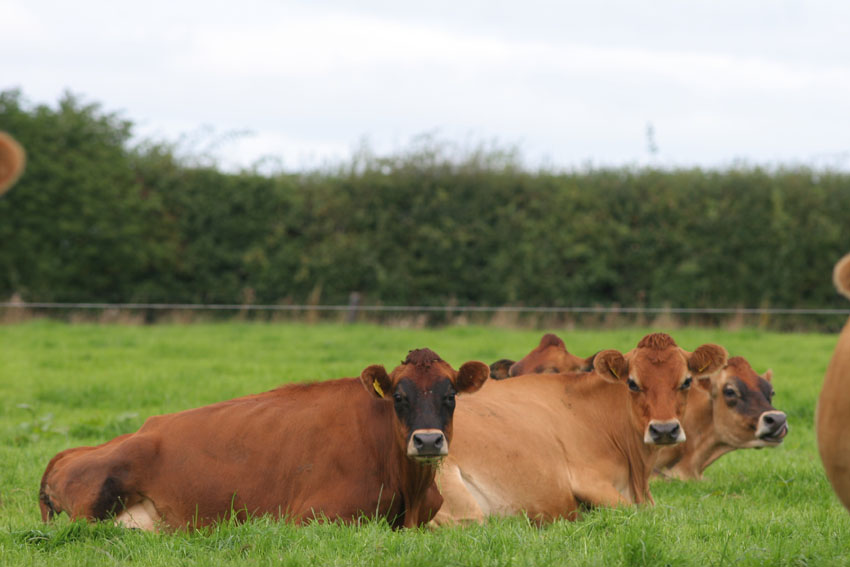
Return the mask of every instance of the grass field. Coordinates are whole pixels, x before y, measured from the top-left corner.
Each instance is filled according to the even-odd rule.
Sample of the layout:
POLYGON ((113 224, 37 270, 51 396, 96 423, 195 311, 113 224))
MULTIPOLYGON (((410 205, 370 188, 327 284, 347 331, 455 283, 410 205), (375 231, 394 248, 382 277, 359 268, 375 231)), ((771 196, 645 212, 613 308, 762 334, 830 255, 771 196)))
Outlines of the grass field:
MULTIPOLYGON (((690 350, 707 341, 724 344, 732 355, 745 355, 757 372, 774 368, 775 406, 787 412, 791 430, 784 444, 776 449, 736 451, 708 468, 703 482, 653 481, 654 507, 591 511, 581 520, 536 528, 521 517, 492 520, 484 526, 392 532, 383 521, 368 521, 356 526, 315 525, 299 528, 262 519, 240 525, 226 524, 207 531, 158 535, 69 522, 65 516, 51 525, 41 524, 37 503, 38 481, 50 457, 66 447, 99 443, 139 427, 147 416, 190 408, 274 387, 284 382, 354 376, 371 363, 394 367, 411 348, 429 346, 457 368, 463 361, 521 357, 536 345, 542 332, 479 327, 420 330, 360 325, 228 324, 137 326, 70 325, 39 321, 0 327, 0 563, 14 565, 405 565, 785 565, 850 565, 850 518, 833 495, 818 460, 812 422, 816 398, 837 336, 820 334, 780 334, 750 330, 678 329, 670 332, 681 346, 690 350)), ((557 331, 571 351, 584 357, 602 348, 630 349, 645 333, 664 329, 627 329, 612 331, 557 331)))

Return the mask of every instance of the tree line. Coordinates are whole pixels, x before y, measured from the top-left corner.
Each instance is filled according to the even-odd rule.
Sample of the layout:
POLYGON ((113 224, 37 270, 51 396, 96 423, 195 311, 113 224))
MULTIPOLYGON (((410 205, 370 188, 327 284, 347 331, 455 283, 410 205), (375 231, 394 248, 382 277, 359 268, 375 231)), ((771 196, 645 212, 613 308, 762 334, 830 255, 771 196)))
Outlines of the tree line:
POLYGON ((850 249, 850 176, 846 172, 793 168, 732 167, 721 170, 632 168, 628 167, 564 172, 522 168, 513 154, 496 150, 469 151, 458 157, 439 143, 424 143, 389 156, 358 155, 348 163, 305 172, 262 174, 255 171, 230 172, 182 158, 169 143, 131 143, 133 123, 68 93, 54 106, 29 104, 18 90, 0 92, 0 129, 13 133, 28 150, 28 168, 17 186, 0 201, 0 298, 16 294, 26 301, 178 302, 183 303, 344 303, 357 291, 365 304, 579 306, 596 305, 700 307, 846 307, 833 290, 830 272, 835 261, 850 249))

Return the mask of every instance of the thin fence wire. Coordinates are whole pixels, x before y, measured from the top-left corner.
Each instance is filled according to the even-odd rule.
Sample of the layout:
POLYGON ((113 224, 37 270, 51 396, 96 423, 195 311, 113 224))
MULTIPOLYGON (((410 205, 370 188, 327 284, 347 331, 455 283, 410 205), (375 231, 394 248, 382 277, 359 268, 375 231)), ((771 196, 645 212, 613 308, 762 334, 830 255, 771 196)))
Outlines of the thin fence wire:
POLYGON ((571 313, 610 314, 701 314, 710 315, 714 314, 775 315, 850 315, 850 309, 812 308, 742 308, 633 307, 603 306, 579 307, 472 306, 445 305, 441 306, 351 305, 287 305, 217 304, 155 303, 110 303, 96 302, 84 303, 34 302, 0 302, 0 308, 39 309, 77 309, 158 310, 229 311, 274 311, 399 312, 508 313, 536 313, 567 314, 571 313))

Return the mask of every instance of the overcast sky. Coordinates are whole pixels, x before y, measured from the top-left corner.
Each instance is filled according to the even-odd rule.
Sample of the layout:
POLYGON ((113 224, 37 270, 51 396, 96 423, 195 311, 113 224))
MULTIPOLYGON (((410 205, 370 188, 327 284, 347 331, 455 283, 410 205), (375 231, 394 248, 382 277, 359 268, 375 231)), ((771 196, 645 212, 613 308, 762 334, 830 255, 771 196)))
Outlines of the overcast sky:
POLYGON ((204 130, 203 140, 222 140, 216 151, 227 167, 249 166, 268 155, 288 169, 309 167, 346 158, 365 140, 378 154, 406 148, 415 135, 426 133, 470 147, 480 142, 519 147, 528 165, 567 168, 595 165, 723 166, 742 160, 752 164, 809 164, 850 169, 850 3, 846 0, 646 0, 597 0, 579 2, 432 0, 428 2, 315 0, 308 2, 249 0, 232 1, 0 0, 0 90, 20 88, 28 102, 54 104, 66 89, 135 122, 137 135, 174 140, 204 130), (652 124, 655 152, 646 132, 652 124))

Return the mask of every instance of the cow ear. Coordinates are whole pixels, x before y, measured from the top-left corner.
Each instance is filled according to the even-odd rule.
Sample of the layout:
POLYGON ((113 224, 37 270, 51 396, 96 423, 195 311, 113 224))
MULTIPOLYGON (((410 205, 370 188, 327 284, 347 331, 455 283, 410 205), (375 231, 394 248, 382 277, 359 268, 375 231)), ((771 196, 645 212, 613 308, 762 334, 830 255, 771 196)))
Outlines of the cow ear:
POLYGON ((361 382, 367 391, 379 398, 383 398, 391 393, 392 385, 390 378, 383 365, 372 365, 363 370, 360 376, 361 382))
POLYGON ((838 292, 850 299, 850 254, 847 254, 838 261, 834 267, 833 278, 834 284, 838 292))
POLYGON ((490 375, 490 368, 482 362, 476 361, 470 361, 463 364, 460 368, 454 381, 454 385, 456 390, 461 393, 472 393, 481 388, 490 375))
POLYGON ((721 369, 725 366, 728 358, 728 353, 722 346, 714 344, 705 344, 697 348, 688 358, 688 367, 694 378, 709 376, 721 369))
POLYGON ((772 382, 773 373, 772 369, 768 369, 762 376, 765 380, 769 382, 769 383, 772 382))
POLYGON ((598 352, 594 357, 593 362, 593 370, 602 377, 609 381, 620 382, 627 380, 629 371, 628 362, 619 351, 611 349, 598 352))
POLYGON ((490 378, 496 380, 502 380, 510 377, 510 368, 516 362, 508 359, 500 359, 490 365, 490 378))

